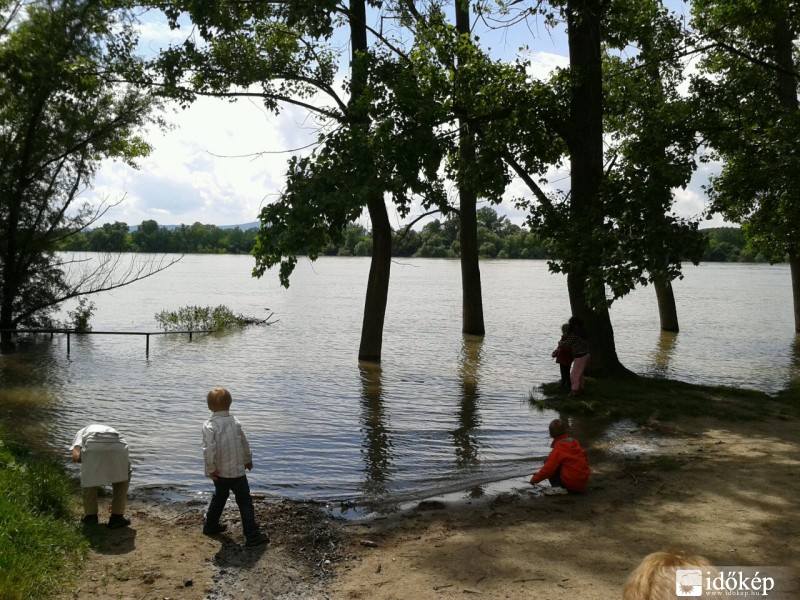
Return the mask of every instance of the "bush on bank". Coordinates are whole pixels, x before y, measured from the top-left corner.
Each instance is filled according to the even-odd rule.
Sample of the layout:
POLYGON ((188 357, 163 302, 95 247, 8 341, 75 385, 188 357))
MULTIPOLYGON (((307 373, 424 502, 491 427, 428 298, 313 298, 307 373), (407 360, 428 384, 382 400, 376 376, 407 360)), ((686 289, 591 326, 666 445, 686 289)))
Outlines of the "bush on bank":
POLYGON ((50 461, 34 457, 22 447, 5 442, 5 436, 0 431, 0 598, 11 600, 52 598, 58 590, 63 590, 72 574, 75 562, 84 555, 87 545, 79 530, 71 510, 76 488, 75 483, 60 465, 50 461))

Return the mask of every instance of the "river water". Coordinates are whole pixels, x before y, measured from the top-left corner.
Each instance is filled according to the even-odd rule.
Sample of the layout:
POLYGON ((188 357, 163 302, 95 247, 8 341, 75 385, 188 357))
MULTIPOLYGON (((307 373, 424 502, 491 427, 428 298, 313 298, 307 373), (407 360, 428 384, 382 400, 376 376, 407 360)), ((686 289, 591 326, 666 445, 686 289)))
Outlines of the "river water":
MULTIPOLYGON (((134 467, 133 488, 166 487, 193 495, 210 490, 203 473, 200 426, 208 414, 204 395, 214 386, 228 386, 235 400, 231 411, 241 419, 253 447, 255 468, 249 475, 253 491, 287 498, 355 502, 401 501, 465 489, 480 490, 487 482, 526 477, 548 452, 547 422, 555 415, 531 409, 528 400, 533 387, 558 379, 558 367, 549 356, 570 313, 564 276, 549 274, 545 261, 484 261, 481 266, 487 335, 483 341, 461 335, 460 265, 456 260, 402 259, 393 264, 381 367, 358 366, 357 354, 369 258, 323 258, 314 263, 301 260, 288 290, 280 287, 275 274, 253 279, 251 257, 190 255, 160 275, 93 298, 97 308, 91 323, 95 331, 157 331, 154 313, 187 305, 224 305, 241 314, 263 318, 272 313, 273 325, 220 335, 152 336, 148 355, 143 336, 72 335, 69 354, 65 336, 45 337, 0 357, 0 414, 7 430, 65 458, 74 433, 88 422, 102 422, 118 428, 129 441, 134 467)), ((793 330, 790 277, 787 266, 717 264, 686 267, 686 279, 674 283, 682 332, 676 335, 660 334, 654 290, 645 287, 611 307, 620 361, 632 370, 696 383, 738 385, 775 392, 799 374, 797 340, 793 330)))

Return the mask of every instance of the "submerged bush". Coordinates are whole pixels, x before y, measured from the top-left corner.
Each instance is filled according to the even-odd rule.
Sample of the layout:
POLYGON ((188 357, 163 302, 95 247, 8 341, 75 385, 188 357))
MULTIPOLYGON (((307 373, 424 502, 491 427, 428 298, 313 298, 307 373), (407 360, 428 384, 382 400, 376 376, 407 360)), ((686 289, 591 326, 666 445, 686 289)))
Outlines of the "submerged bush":
POLYGON ((95 311, 96 307, 95 303, 84 297, 79 299, 77 307, 73 311, 69 311, 68 315, 70 318, 70 324, 73 329, 78 332, 87 332, 92 330, 91 326, 89 322, 95 311))
POLYGON ((233 313, 225 304, 214 307, 186 306, 180 308, 176 311, 163 311, 156 313, 155 318, 159 326, 166 331, 219 331, 235 329, 240 329, 249 325, 270 325, 269 316, 264 320, 233 313))

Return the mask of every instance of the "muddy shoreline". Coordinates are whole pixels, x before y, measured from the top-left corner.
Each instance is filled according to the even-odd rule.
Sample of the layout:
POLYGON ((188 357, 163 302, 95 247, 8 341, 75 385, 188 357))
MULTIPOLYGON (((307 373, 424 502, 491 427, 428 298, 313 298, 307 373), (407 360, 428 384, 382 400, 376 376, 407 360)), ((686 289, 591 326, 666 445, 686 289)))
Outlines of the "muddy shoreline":
POLYGON ((463 598, 465 594, 479 594, 484 598, 534 597, 553 600, 571 597, 592 600, 619 598, 625 577, 648 552, 676 546, 706 556, 713 564, 774 565, 800 570, 800 518, 795 503, 800 494, 800 424, 797 419, 771 419, 723 422, 708 418, 696 418, 639 428, 623 423, 608 436, 597 436, 586 446, 594 472, 586 494, 542 498, 523 478, 509 490, 470 496, 467 492, 417 501, 403 510, 356 520, 335 518, 323 504, 256 499, 257 517, 273 539, 268 546, 245 549, 234 502, 230 501, 223 519, 230 531, 218 537, 201 535, 205 498, 178 503, 133 495, 129 515, 134 522, 129 529, 89 533, 92 548, 78 574, 79 581, 62 598, 164 598, 190 600, 331 600, 433 598, 463 598))

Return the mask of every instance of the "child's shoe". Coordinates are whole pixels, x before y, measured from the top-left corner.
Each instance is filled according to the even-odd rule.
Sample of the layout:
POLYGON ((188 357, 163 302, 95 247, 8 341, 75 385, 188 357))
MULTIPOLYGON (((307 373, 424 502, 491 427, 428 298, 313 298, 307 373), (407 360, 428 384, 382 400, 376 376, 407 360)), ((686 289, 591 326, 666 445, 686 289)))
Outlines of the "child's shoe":
POLYGON ((213 526, 204 524, 203 531, 203 535, 216 535, 227 531, 227 525, 223 524, 218 524, 213 526))
POLYGON ((543 490, 544 495, 565 495, 569 493, 567 489, 562 487, 559 487, 548 487, 543 490))
POLYGON ((109 529, 114 529, 128 527, 131 523, 131 521, 120 514, 112 514, 109 519, 108 526, 109 529))
POLYGON ((245 546, 250 547, 258 546, 264 544, 269 543, 270 539, 268 535, 260 533, 257 537, 246 541, 245 546))
POLYGON ((81 521, 83 526, 87 526, 98 525, 98 518, 97 513, 93 515, 86 515, 82 517, 81 521))

